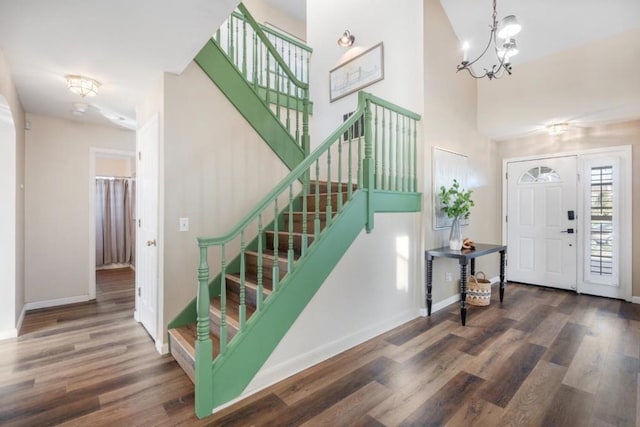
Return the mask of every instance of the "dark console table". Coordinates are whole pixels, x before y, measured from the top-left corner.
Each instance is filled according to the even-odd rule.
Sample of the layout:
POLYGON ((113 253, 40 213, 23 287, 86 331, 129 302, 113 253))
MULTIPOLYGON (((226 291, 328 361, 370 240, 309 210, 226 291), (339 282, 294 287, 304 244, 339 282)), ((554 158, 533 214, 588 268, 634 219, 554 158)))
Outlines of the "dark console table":
POLYGON ((461 315, 461 320, 463 327, 466 323, 466 319, 467 305, 466 301, 467 285, 467 270, 468 264, 470 264, 471 274, 475 275, 475 258, 496 252, 500 252, 500 302, 502 303, 504 295, 505 266, 507 246, 503 245, 481 244, 475 244, 475 249, 469 250, 452 250, 448 247, 444 247, 427 250, 425 253, 426 284, 427 298, 426 302, 429 317, 431 315, 432 301, 432 267, 433 259, 437 257, 453 258, 459 260, 460 269, 461 315))

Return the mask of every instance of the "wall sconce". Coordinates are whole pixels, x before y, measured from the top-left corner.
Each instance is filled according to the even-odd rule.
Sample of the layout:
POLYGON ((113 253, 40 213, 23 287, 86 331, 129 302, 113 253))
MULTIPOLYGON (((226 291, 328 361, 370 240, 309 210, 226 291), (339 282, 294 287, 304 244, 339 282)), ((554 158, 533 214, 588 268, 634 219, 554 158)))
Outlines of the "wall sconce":
POLYGON ((96 80, 78 75, 66 75, 67 82, 67 86, 70 91, 79 95, 83 97, 88 96, 93 96, 97 95, 97 91, 101 84, 96 80))
POLYGON ((348 47, 352 45, 353 44, 355 40, 355 36, 352 35, 349 31, 350 30, 345 30, 343 34, 338 40, 337 42, 339 46, 344 47, 348 47))

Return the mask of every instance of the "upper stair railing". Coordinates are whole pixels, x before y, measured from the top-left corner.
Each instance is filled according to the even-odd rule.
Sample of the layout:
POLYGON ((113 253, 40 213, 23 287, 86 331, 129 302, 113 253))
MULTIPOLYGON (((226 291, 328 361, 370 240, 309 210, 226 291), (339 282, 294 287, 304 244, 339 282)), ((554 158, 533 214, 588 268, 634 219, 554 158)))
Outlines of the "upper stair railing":
MULTIPOLYGON (((212 344, 210 337, 209 305, 210 301, 209 288, 210 278, 209 259, 220 261, 220 306, 219 357, 223 357, 251 322, 258 322, 264 305, 262 276, 267 230, 265 225, 273 221, 272 238, 273 253, 268 255, 278 260, 279 253, 286 256, 288 274, 295 270, 297 263, 294 258, 294 236, 301 244, 300 257, 304 257, 311 241, 319 241, 330 228, 332 222, 357 190, 368 191, 366 228, 369 232, 373 225, 373 190, 385 190, 395 192, 417 192, 417 124, 420 119, 419 115, 364 92, 360 92, 356 111, 312 153, 308 156, 260 202, 226 235, 212 238, 198 238, 200 253, 198 272, 196 360, 196 396, 200 390, 211 390, 212 344), (226 315, 228 306, 225 275, 229 262, 228 252, 239 249, 239 275, 240 279, 239 306, 232 309, 239 314, 239 331, 228 344, 226 315), (245 280, 247 239, 257 235, 257 295, 255 312, 248 321, 245 300, 245 280), (293 212, 295 202, 302 217, 302 233, 294 233, 293 212), (333 184, 326 185, 326 193, 320 193, 320 180, 333 184), (279 224, 278 217, 288 212, 288 221, 279 224), (321 217, 327 224, 321 233, 321 217), (298 194, 302 196, 301 201, 296 202, 298 194), (326 206, 321 212, 321 204, 326 206)), ((279 263, 273 262, 272 296, 281 289, 279 263)))
POLYGON ((312 50, 303 43, 265 26, 258 24, 241 2, 237 9, 214 35, 214 39, 263 101, 270 107, 275 116, 305 153, 309 154, 309 135, 308 131, 309 105, 309 61, 312 50))

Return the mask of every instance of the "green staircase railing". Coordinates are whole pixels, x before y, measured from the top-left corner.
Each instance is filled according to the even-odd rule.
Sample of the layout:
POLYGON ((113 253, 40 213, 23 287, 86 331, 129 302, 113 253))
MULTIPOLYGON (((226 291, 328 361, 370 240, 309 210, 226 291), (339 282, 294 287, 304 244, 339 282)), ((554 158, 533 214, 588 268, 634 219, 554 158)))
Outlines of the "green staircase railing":
MULTIPOLYGON (((356 111, 312 153, 308 156, 258 204, 227 235, 210 238, 198 238, 200 253, 196 307, 197 326, 195 375, 196 413, 202 416, 211 411, 214 391, 212 370, 217 362, 223 361, 238 342, 247 338, 246 330, 261 320, 261 316, 272 299, 287 286, 304 286, 304 282, 292 284, 287 278, 296 276, 296 269, 306 263, 305 256, 312 240, 314 247, 330 235, 332 224, 360 190, 365 197, 362 210, 366 212, 365 225, 368 232, 373 229, 373 215, 375 211, 391 211, 388 195, 403 194, 414 197, 417 193, 417 126, 420 115, 364 92, 360 92, 356 111), (240 285, 238 306, 233 308, 239 315, 239 330, 232 339, 228 339, 226 316, 228 305, 225 274, 230 263, 229 252, 239 253, 239 262, 233 261, 234 267, 238 269, 240 285), (258 254, 257 298, 255 312, 248 319, 245 300, 245 256, 247 249, 247 239, 257 235, 255 250, 258 254), (262 276, 267 230, 272 236, 273 258, 278 259, 280 253, 287 256, 287 275, 280 281, 279 262, 273 263, 272 290, 268 297, 264 297, 262 276), (210 336, 210 293, 220 297, 219 350, 215 362, 212 357, 212 342, 210 336), (302 214, 302 233, 295 233, 292 220, 294 208, 302 214), (210 283, 210 266, 212 262, 220 265, 219 283, 210 283), (294 256, 294 239, 301 244, 298 260, 294 256), (323 193, 319 190, 321 180, 329 183, 323 193), (321 216, 327 223, 321 233, 321 216), (288 213, 288 221, 282 221, 283 213, 288 213), (271 231, 264 224, 273 223, 271 231)), ((419 203, 413 202, 411 210, 419 210, 419 203)))
POLYGON ((309 135, 308 120, 310 112, 309 91, 309 60, 312 49, 301 42, 263 25, 258 24, 241 2, 238 7, 238 11, 233 13, 214 35, 214 40, 221 48, 236 67, 238 71, 250 84, 263 102, 270 107, 274 116, 286 129, 294 140, 304 151, 306 156, 309 152, 309 135))

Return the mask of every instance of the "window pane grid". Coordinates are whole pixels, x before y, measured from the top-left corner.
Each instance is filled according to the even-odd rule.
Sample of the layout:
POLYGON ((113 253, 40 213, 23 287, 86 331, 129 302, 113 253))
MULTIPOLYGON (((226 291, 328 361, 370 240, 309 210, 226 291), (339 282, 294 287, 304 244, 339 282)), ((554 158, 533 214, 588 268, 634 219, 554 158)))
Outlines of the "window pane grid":
POLYGON ((593 275, 610 276, 613 274, 613 166, 601 166, 591 168, 591 173, 590 218, 591 222, 590 231, 590 270, 593 275))

